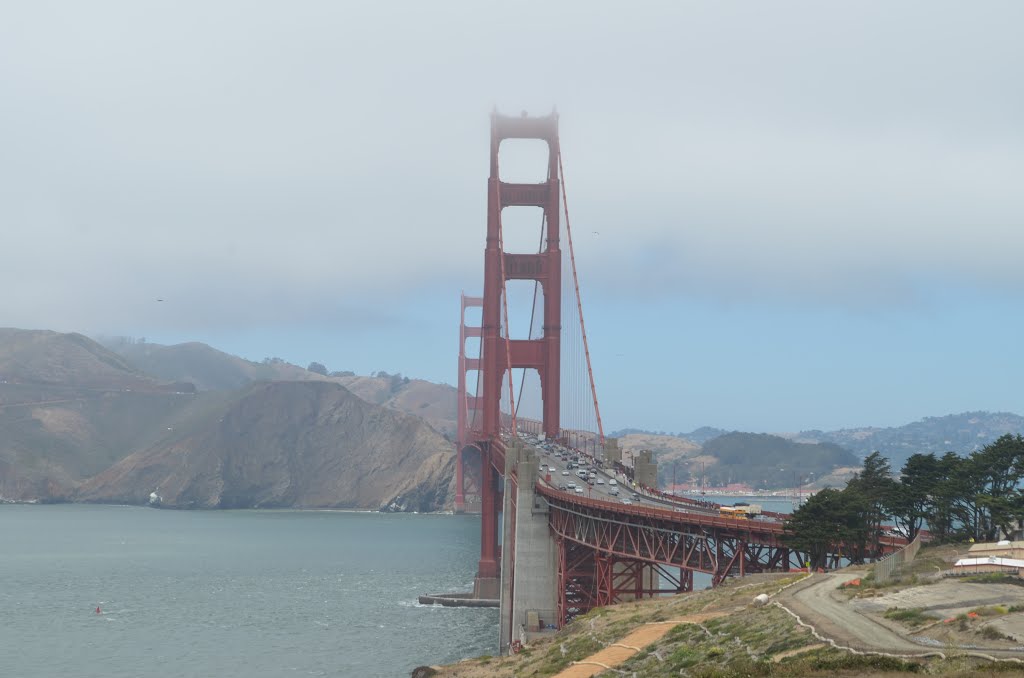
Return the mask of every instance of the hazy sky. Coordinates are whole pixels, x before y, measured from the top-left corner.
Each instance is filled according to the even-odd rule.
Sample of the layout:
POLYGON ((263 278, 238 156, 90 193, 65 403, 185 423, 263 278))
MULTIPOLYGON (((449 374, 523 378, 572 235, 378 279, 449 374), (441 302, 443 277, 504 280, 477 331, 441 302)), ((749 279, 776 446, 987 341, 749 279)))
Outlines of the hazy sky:
MULTIPOLYGON (((316 359, 334 370, 387 371, 455 383, 459 291, 479 293, 482 279, 490 111, 547 113, 557 106, 587 322, 606 428, 630 426, 676 431, 703 425, 770 431, 900 424, 923 416, 977 409, 1024 411, 1024 312, 1024 40, 1024 5, 1018 2, 439 2, 6 2, 0 8, 0 325, 137 336, 166 343, 196 339, 254 360, 273 355, 304 365, 316 359)), ((529 147, 503 165, 511 178, 531 179, 529 147)))

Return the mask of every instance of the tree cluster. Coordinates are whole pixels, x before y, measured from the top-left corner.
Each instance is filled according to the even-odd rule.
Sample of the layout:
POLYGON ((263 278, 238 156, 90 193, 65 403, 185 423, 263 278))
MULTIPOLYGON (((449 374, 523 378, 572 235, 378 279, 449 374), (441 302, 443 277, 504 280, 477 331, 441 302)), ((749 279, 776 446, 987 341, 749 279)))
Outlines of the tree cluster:
POLYGON ((877 556, 877 544, 886 523, 891 523, 910 540, 914 539, 926 523, 933 538, 940 540, 995 540, 1001 533, 1010 534, 1024 517, 1024 493, 1020 487, 1024 474, 1024 437, 1007 434, 964 458, 951 451, 938 458, 934 453, 912 455, 903 466, 897 479, 893 477, 888 461, 877 451, 865 458, 863 469, 842 490, 827 489, 817 493, 793 513, 786 525, 786 541, 793 548, 808 553, 812 567, 824 567, 829 551, 838 546, 844 556, 855 562, 877 556))

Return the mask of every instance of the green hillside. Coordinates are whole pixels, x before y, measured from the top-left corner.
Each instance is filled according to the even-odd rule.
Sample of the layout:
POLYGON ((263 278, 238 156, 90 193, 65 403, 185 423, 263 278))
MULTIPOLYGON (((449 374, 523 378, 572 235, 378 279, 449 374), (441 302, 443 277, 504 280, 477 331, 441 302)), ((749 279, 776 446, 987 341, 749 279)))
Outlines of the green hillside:
POLYGON ((706 470, 707 482, 712 485, 722 485, 730 483, 745 483, 757 488, 791 487, 808 482, 809 476, 820 477, 839 467, 859 465, 860 461, 852 452, 832 443, 799 443, 774 435, 733 432, 723 435, 708 441, 703 447, 703 454, 717 458, 717 462, 706 470))

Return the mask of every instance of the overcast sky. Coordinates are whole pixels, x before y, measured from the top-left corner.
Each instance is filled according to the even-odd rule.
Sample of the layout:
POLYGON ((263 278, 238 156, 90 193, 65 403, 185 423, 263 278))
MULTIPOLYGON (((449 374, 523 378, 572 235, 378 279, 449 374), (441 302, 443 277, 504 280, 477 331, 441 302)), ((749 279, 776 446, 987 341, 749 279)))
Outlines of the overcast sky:
MULTIPOLYGON (((0 325, 133 336, 164 343, 198 340, 254 360, 276 355, 303 365, 315 359, 333 370, 386 371, 456 383, 458 293, 481 291, 490 110, 544 114, 557 107, 588 328, 606 429, 632 426, 681 432, 702 425, 761 431, 901 424, 924 416, 978 409, 1024 411, 1020 350, 1024 324, 1024 40, 1024 5, 1018 2, 429 2, 6 2, 0 8, 0 325)), ((532 179, 529 146, 502 166, 511 178, 532 179)))

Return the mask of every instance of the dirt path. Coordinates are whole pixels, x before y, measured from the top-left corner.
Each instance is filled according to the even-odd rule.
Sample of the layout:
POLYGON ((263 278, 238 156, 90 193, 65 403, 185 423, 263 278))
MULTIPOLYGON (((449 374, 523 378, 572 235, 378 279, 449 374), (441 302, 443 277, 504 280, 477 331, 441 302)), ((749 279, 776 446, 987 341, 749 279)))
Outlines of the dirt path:
POLYGON ((886 652, 900 654, 924 654, 934 650, 917 644, 868 617, 859 613, 848 603, 833 598, 832 593, 843 583, 863 576, 863 572, 856 571, 828 574, 819 574, 810 579, 808 584, 780 594, 778 602, 801 617, 803 621, 815 627, 819 633, 834 640, 839 644, 862 650, 886 652))
POLYGON ((787 650, 772 656, 770 660, 774 663, 778 663, 787 658, 808 652, 813 651, 827 647, 823 642, 787 650))
POLYGON ((713 618, 723 616, 725 612, 691 615, 670 621, 649 623, 642 626, 615 643, 573 664, 554 676, 554 678, 589 678, 624 662, 647 646, 659 640, 675 627, 681 624, 698 624, 713 618))

